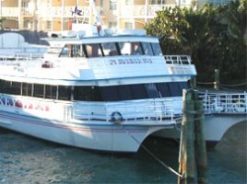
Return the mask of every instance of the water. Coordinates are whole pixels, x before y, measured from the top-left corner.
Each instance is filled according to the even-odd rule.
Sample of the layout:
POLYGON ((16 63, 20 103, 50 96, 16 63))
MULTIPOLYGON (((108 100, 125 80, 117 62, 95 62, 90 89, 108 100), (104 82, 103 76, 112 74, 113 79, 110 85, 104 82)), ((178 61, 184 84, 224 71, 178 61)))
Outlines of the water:
MULTIPOLYGON (((91 151, 69 147, 48 142, 26 136, 2 129, 0 129, 0 184, 44 184, 48 183, 59 184, 96 183, 176 183, 178 178, 154 160, 141 148, 137 154, 128 154, 122 155, 114 153, 104 153, 91 151)), ((236 170, 231 163, 231 157, 226 163, 214 149, 210 149, 208 153, 209 166, 208 177, 208 183, 217 184, 223 183, 226 184, 242 184, 246 183, 246 173, 242 170, 236 170)), ((164 162, 177 170, 178 166, 177 162, 178 158, 178 143, 156 138, 152 138, 145 141, 144 145, 150 149, 164 162)))

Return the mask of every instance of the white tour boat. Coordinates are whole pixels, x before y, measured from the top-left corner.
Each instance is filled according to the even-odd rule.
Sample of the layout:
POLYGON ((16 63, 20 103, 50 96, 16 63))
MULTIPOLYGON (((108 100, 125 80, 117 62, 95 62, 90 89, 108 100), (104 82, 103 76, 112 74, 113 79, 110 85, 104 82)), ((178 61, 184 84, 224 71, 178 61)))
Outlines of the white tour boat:
POLYGON ((124 152, 136 152, 146 137, 159 130, 174 127, 177 116, 181 116, 182 102, 182 89, 189 87, 187 81, 197 73, 191 61, 189 56, 163 56, 161 50, 158 38, 148 36, 140 32, 129 32, 120 34, 99 36, 95 29, 91 29, 91 34, 83 32, 69 38, 53 38, 49 40, 50 46, 47 53, 43 59, 30 59, 0 60, 0 126, 12 130, 47 140, 77 147, 98 150, 124 152))

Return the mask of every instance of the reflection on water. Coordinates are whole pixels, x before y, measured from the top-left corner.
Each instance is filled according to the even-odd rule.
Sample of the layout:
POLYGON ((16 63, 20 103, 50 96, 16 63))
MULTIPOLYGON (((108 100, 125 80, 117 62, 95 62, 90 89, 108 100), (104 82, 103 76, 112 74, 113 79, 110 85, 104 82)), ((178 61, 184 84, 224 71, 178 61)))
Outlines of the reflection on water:
MULTIPOLYGON (((114 153, 106 153, 84 150, 51 143, 5 130, 0 129, 0 183, 12 184, 16 183, 20 184, 33 183, 37 184, 50 183, 60 183, 58 184, 77 183, 176 183, 177 178, 154 160, 141 148, 137 154, 122 155, 114 153)), ((213 149, 208 152, 209 166, 209 183, 245 183, 246 178, 245 174, 223 164, 220 158, 213 149)), ((151 138, 145 142, 145 146, 152 150, 160 159, 177 170, 178 150, 178 143, 155 138, 151 138)), ((231 158, 229 158, 229 166, 230 162, 231 158)))

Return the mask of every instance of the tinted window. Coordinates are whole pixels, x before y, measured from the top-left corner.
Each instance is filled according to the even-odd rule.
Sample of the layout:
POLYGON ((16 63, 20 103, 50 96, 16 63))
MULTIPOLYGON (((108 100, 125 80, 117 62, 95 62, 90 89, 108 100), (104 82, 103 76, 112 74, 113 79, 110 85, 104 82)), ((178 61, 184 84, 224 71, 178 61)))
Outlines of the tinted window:
POLYGON ((139 84, 135 85, 131 85, 132 97, 134 99, 144 99, 148 97, 147 92, 146 94, 146 90, 143 84, 139 84))
POLYGON ((74 100, 89 101, 101 101, 101 95, 98 87, 84 86, 85 87, 81 86, 81 87, 78 86, 74 88, 74 100))
POLYGON ((118 89, 119 96, 120 100, 128 100, 132 99, 132 94, 131 89, 129 85, 122 85, 124 86, 119 86, 118 89))
POLYGON ((102 43, 102 47, 104 55, 105 56, 112 56, 119 55, 116 44, 114 43, 102 43))
POLYGON ((98 57, 102 56, 102 52, 99 44, 86 44, 85 47, 87 57, 98 57))
POLYGON ((10 94, 20 95, 21 93, 21 83, 17 82, 11 82, 10 84, 10 88, 9 91, 10 89, 10 94))
POLYGON ((162 55, 162 53, 159 43, 153 43, 151 44, 154 55, 158 56, 162 55))
POLYGON ((32 96, 32 84, 24 83, 22 83, 22 95, 27 96, 32 96))
POLYGON ((57 86, 53 86, 47 85, 45 87, 45 98, 52 99, 56 99, 57 95, 57 86))
POLYGON ((181 90, 186 89, 188 89, 189 88, 187 82, 181 82, 180 81, 179 86, 181 90))
POLYGON ((120 50, 122 55, 143 55, 143 51, 140 43, 138 42, 120 42, 119 45, 120 50))
POLYGON ((71 98, 71 87, 69 86, 70 87, 66 86, 59 86, 58 89, 58 99, 63 100, 70 100, 71 98))
POLYGON ((84 57, 84 54, 82 45, 65 45, 60 54, 60 57, 84 57))
POLYGON ((116 86, 109 86, 107 87, 102 87, 100 91, 101 91, 102 99, 105 101, 115 101, 119 100, 118 89, 118 87, 116 86))
POLYGON ((44 85, 38 84, 34 84, 33 96, 36 97, 44 97, 44 85))
POLYGON ((153 53, 152 48, 150 43, 148 43, 144 42, 143 44, 142 42, 142 45, 144 52, 145 55, 153 55, 153 53))
POLYGON ((174 82, 175 83, 168 83, 169 91, 170 89, 170 94, 172 94, 172 96, 181 96, 182 95, 182 91, 179 86, 179 84, 174 82))
POLYGON ((160 97, 159 91, 157 90, 156 85, 151 83, 152 84, 145 84, 145 87, 149 98, 156 98, 160 97))
POLYGON ((168 83, 157 83, 156 86, 158 90, 162 95, 164 97, 169 97, 173 95, 171 94, 168 86, 168 83))

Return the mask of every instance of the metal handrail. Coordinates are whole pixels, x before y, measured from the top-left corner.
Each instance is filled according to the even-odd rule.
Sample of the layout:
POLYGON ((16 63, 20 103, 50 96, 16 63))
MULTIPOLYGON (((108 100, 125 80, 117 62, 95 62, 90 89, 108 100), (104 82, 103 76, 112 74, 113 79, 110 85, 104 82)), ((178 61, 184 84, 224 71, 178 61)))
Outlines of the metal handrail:
MULTIPOLYGON (((165 119, 174 120, 176 113, 173 106, 178 104, 173 102, 175 101, 170 99, 166 99, 158 100, 155 99, 153 100, 137 101, 133 102, 129 101, 124 102, 102 103, 78 103, 74 105, 73 110, 73 118, 78 119, 93 120, 91 119, 102 120, 107 121, 107 122, 112 120, 112 115, 115 113, 120 113, 122 117, 122 120, 127 121, 132 121, 149 120, 162 121, 165 119)), ((181 103, 181 101, 177 100, 181 103)))
POLYGON ((191 57, 187 55, 164 55, 165 62, 168 64, 172 64, 185 65, 190 65, 191 63, 191 57))
POLYGON ((220 113, 225 114, 223 113, 236 114, 247 114, 247 94, 246 92, 240 93, 208 93, 207 91, 205 92, 200 92, 200 97, 203 103, 204 111, 207 114, 220 113))

